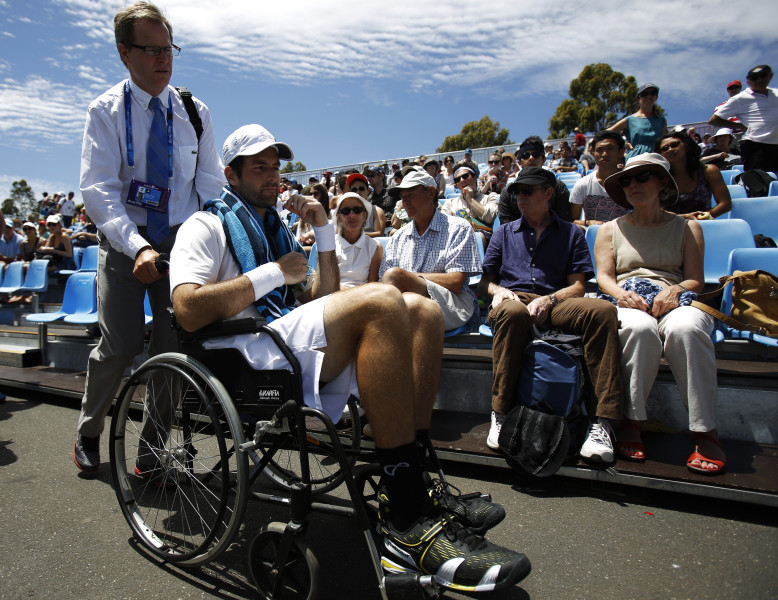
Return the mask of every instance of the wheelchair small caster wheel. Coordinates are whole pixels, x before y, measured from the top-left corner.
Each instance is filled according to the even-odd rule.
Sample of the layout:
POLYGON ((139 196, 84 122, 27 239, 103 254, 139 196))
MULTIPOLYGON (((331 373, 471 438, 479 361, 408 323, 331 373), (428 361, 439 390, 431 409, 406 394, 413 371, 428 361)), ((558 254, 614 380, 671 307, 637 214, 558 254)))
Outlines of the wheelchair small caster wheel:
POLYGON ((294 538, 286 556, 278 560, 287 523, 272 522, 262 528, 252 542, 249 551, 249 569, 251 578, 262 600, 315 600, 318 595, 319 587, 318 560, 300 536, 294 538))
POLYGON ((440 597, 440 588, 432 576, 415 573, 410 573, 406 574, 386 574, 383 581, 384 589, 388 600, 434 600, 440 597))

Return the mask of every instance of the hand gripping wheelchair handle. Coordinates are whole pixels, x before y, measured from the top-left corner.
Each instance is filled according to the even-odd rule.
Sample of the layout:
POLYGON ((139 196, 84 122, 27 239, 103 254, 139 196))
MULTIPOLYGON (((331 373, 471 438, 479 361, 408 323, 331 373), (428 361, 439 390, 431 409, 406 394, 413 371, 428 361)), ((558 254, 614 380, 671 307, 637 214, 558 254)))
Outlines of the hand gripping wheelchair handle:
POLYGON ((163 274, 168 272, 170 264, 169 261, 169 255, 166 253, 160 253, 155 260, 155 266, 158 271, 163 274))

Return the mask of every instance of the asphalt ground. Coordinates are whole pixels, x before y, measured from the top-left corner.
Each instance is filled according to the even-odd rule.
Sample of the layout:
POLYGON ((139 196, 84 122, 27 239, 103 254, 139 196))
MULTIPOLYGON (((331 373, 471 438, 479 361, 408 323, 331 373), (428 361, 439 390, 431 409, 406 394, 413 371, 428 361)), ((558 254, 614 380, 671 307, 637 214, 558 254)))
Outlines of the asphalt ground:
MULTIPOLYGON (((507 519, 488 534, 491 541, 527 554, 533 565, 532 573, 515 588, 489 594, 465 595, 446 590, 442 599, 477 597, 505 600, 598 599, 772 599, 778 597, 778 520, 775 509, 695 497, 558 478, 537 482, 520 481, 509 470, 448 464, 448 478, 465 491, 487 491, 507 508, 507 519)), ((265 522, 286 519, 286 510, 250 501, 243 527, 231 547, 213 563, 198 569, 184 569, 152 558, 135 543, 120 510, 111 483, 106 434, 102 441, 103 466, 96 478, 79 477, 71 455, 79 402, 50 396, 30 396, 24 399, 11 397, 0 408, 0 599, 137 599, 258 598, 250 583, 246 557, 251 540, 265 522)), ((341 516, 314 514, 305 538, 320 562, 321 600, 380 598, 364 539, 355 522, 341 516)))

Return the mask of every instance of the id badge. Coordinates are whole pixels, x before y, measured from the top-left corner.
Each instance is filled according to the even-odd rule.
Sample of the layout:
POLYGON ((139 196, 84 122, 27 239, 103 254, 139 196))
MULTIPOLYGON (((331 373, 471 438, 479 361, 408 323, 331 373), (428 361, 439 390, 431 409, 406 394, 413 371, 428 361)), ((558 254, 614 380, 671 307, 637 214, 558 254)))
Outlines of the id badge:
POLYGON ((132 180, 130 186, 126 202, 128 204, 163 213, 167 213, 168 204, 171 190, 154 185, 134 180, 132 180))

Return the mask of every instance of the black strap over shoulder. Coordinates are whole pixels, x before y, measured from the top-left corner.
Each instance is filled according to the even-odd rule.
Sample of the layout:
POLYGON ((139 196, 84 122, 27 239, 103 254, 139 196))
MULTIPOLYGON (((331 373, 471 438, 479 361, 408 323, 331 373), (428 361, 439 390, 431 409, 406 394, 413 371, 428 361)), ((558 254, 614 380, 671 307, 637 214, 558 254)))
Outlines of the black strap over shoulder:
POLYGON ((181 86, 175 88, 181 97, 188 115, 190 121, 195 131, 198 142, 199 143, 203 130, 203 125, 195 104, 194 102, 192 93, 185 87, 181 86))

